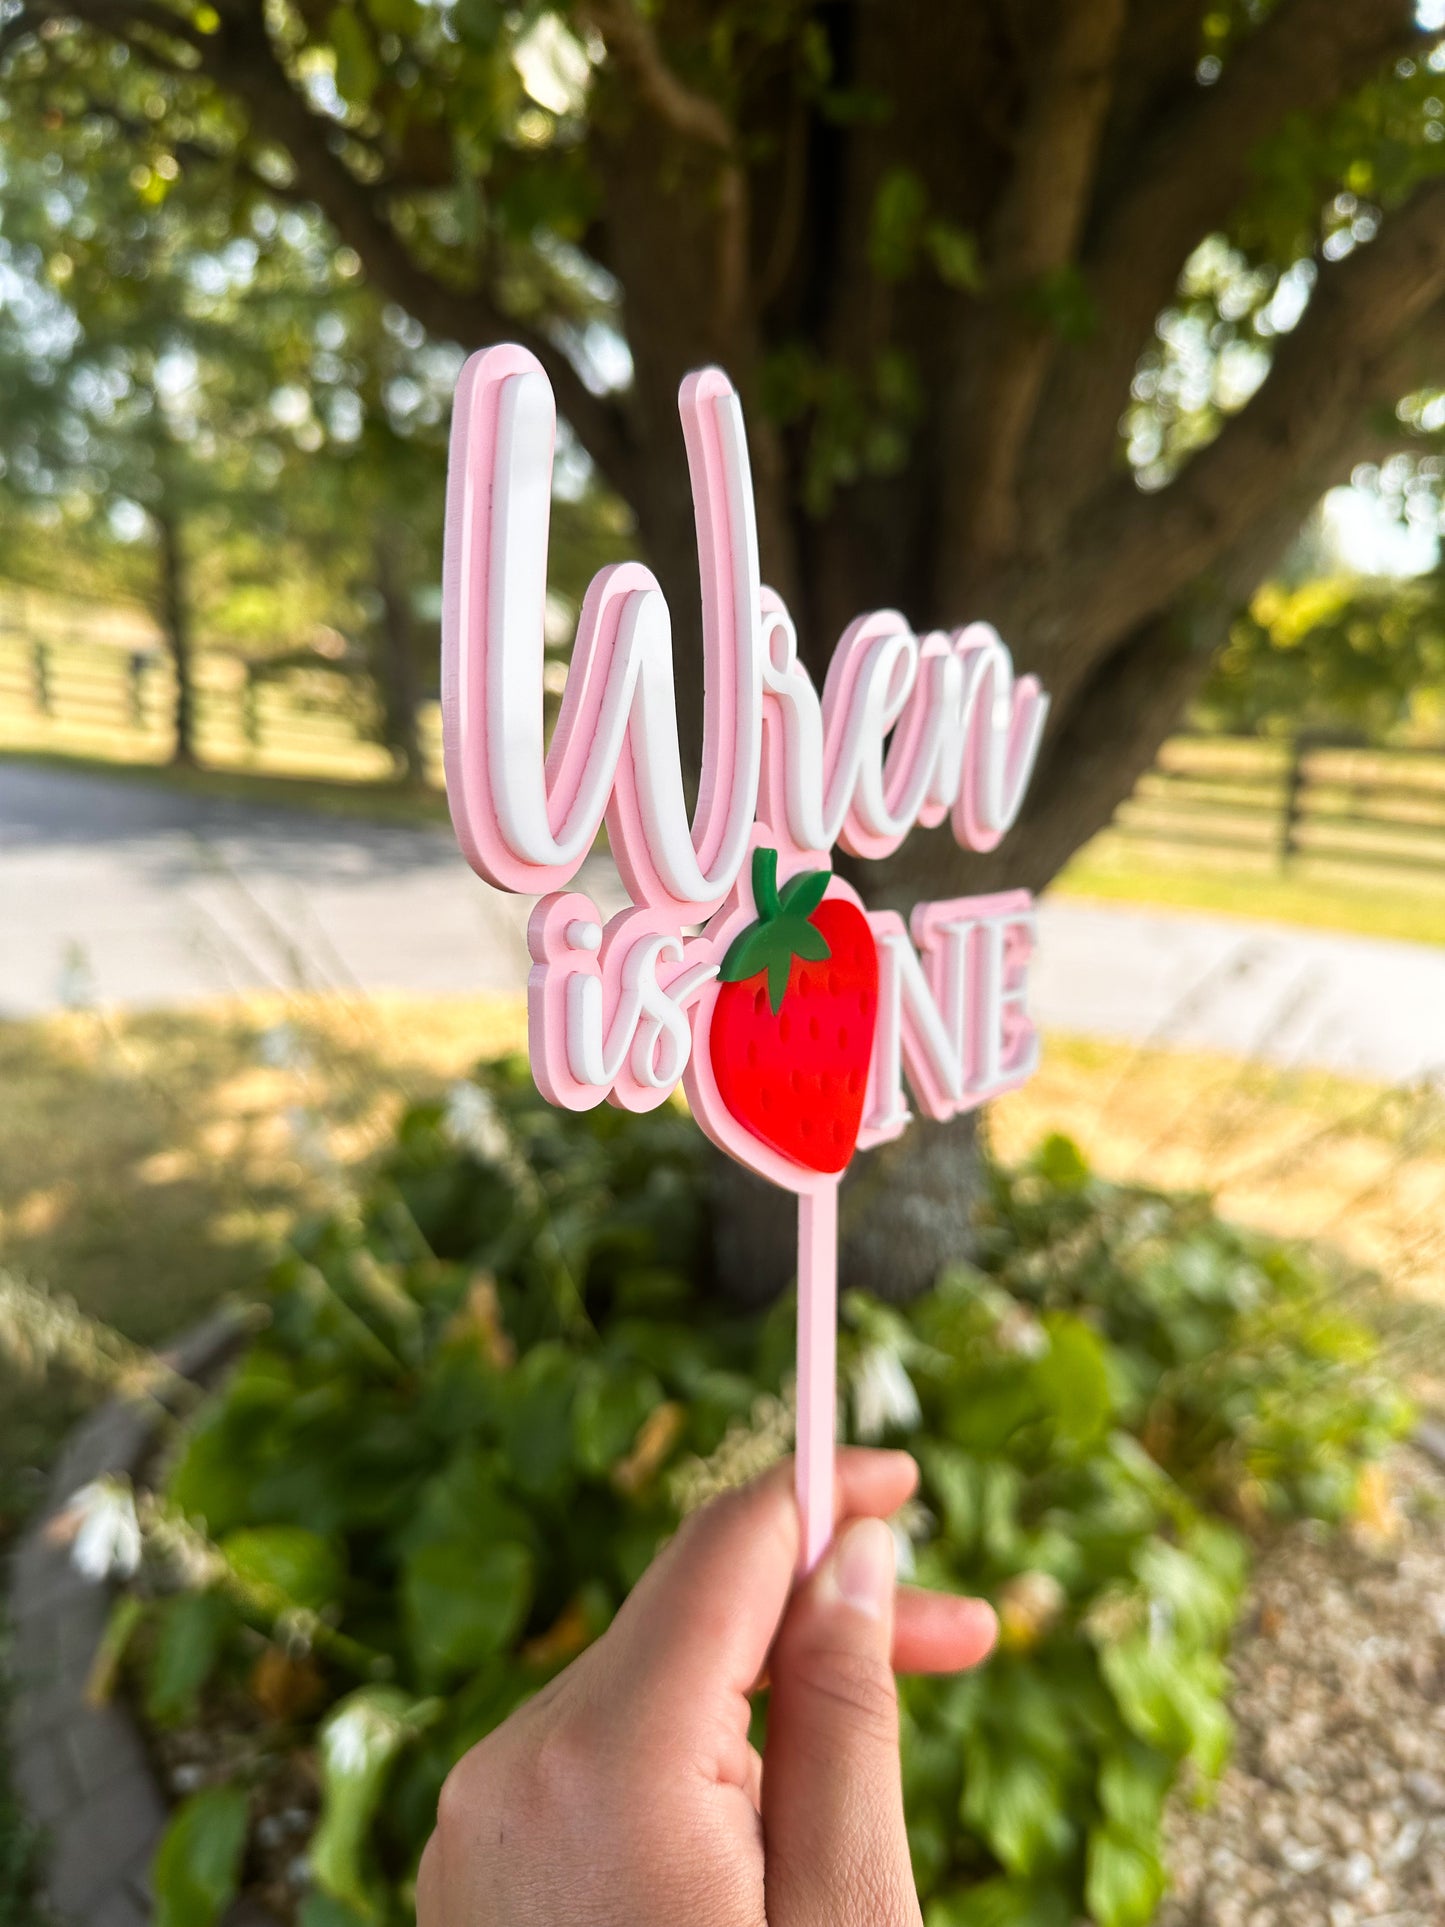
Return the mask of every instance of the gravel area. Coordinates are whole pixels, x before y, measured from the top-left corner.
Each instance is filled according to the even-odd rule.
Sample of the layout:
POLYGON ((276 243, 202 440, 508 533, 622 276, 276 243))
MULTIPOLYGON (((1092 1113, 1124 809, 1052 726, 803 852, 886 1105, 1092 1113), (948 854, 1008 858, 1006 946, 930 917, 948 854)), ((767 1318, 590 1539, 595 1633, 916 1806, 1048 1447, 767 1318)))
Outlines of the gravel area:
POLYGON ((1399 1454, 1367 1532, 1331 1540, 1310 1531, 1294 1532, 1262 1555, 1231 1662, 1237 1747, 1211 1807, 1175 1813, 1170 1854, 1176 1889, 1158 1916, 1157 1927, 1414 1927, 1440 1927, 1445 1920, 1445 1474, 1412 1452, 1399 1454))

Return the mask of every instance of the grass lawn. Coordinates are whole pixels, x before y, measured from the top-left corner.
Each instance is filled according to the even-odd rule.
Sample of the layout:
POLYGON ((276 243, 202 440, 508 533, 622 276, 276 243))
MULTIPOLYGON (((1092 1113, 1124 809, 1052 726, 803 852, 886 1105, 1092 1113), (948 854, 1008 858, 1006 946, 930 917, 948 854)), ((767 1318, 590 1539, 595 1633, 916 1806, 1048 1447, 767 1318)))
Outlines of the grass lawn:
POLYGON ((1147 851, 1107 832, 1081 851, 1051 888, 1058 894, 1268 920, 1432 944, 1445 944, 1445 874, 1388 870, 1344 874, 1300 858, 1285 872, 1240 857, 1226 864, 1218 854, 1182 846, 1156 846, 1147 851))
MULTIPOLYGON (((278 998, 241 1000, 178 1013, 117 1016, 85 1011, 0 1027, 0 1251, 8 1274, 59 1295, 143 1345, 171 1336, 228 1293, 250 1290, 293 1213, 338 1195, 349 1168, 374 1152, 406 1097, 439 1086, 481 1057, 523 1042, 522 1001, 278 998)), ((1225 1213, 1284 1234, 1320 1237, 1391 1279, 1390 1321, 1410 1373, 1431 1393, 1445 1372, 1445 1104, 1435 1092, 1401 1092, 1197 1055, 1053 1038, 1035 1082, 995 1107, 988 1123, 998 1154, 1013 1160, 1052 1128, 1075 1135, 1104 1174, 1214 1192, 1225 1213)), ((84 1365, 43 1366, 27 1337, 27 1316, 0 1306, 0 1534, 25 1511, 61 1432, 96 1388, 84 1365)))
MULTIPOLYGON (((186 1011, 116 1017, 84 1011, 0 1026, 0 1264, 13 1278, 54 1293, 141 1344, 155 1343, 195 1320, 227 1293, 250 1290, 293 1214, 337 1195, 346 1167, 373 1152, 406 1097, 520 1040, 525 1025, 522 1002, 430 1003, 260 997, 186 1011)), ((88 1370, 34 1357, 24 1317, 0 1299, 0 1535, 28 1507, 57 1439, 95 1389, 88 1370)))

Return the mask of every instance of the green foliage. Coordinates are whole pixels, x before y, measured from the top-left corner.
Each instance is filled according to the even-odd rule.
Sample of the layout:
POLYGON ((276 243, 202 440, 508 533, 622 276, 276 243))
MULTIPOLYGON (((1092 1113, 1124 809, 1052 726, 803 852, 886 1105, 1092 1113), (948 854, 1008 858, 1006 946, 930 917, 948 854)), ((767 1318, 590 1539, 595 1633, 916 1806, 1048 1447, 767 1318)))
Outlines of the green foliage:
MULTIPOLYGON (((1445 682, 1445 583, 1438 572, 1417 579, 1376 581, 1325 577, 1292 588, 1267 584, 1238 622, 1202 696, 1201 711, 1212 725, 1232 730, 1282 733, 1313 729, 1354 733, 1370 741, 1384 744, 1415 725, 1437 734, 1443 720, 1440 691, 1445 682)), ((1427 493, 1436 480, 1433 474, 1419 479, 1427 493)))
POLYGON ((866 477, 898 474, 907 463, 912 433, 923 407, 922 387, 913 357, 901 350, 883 350, 873 359, 865 378, 818 355, 812 347, 799 341, 781 348, 769 358, 763 372, 763 398, 769 412, 781 425, 802 429, 806 450, 802 489, 804 504, 812 516, 825 516, 837 490, 866 477))
POLYGON ((313 1880, 321 1893, 367 1919, 378 1911, 372 1896, 368 1843, 373 1821, 394 1756, 432 1722, 440 1708, 435 1701, 416 1701, 395 1687, 376 1686, 359 1689, 334 1708, 320 1730, 324 1806, 311 1844, 310 1863, 313 1880))
MULTIPOLYGON (((192 1706, 200 1683, 222 1708, 309 1631, 319 1694, 307 1705, 266 1703, 266 1735, 245 1756, 262 1781, 298 1746, 316 1746, 324 1781, 305 1927, 401 1921, 442 1779, 452 1763, 597 1635, 679 1516, 777 1403, 793 1345, 789 1307, 747 1318, 696 1295, 705 1233, 701 1146, 681 1114, 560 1113, 542 1102, 518 1061, 403 1117, 393 1147, 357 1206, 302 1226, 272 1282, 272 1324, 227 1385, 192 1421, 171 1475, 170 1497, 221 1549, 200 1599, 175 1591, 149 1608, 148 1702, 163 1719, 192 1706)), ((917 1450, 930 1526, 915 1553, 922 1582, 986 1594, 1001 1611, 1001 1651, 979 1674, 902 1686, 910 1841, 930 1927, 1143 1923, 1160 1893, 1160 1811, 1179 1773, 1215 1774, 1229 1745, 1222 1654, 1244 1582, 1244 1541, 1233 1520, 1346 1511, 1360 1463, 1398 1430, 1402 1409, 1372 1378, 1367 1340, 1327 1309, 1324 1277, 1297 1255, 1219 1224, 1203 1205, 1101 1184, 1072 1145, 1056 1138, 1022 1172, 993 1176, 975 1268, 958 1268, 906 1312, 849 1298, 839 1356, 855 1400, 882 1353, 909 1376, 922 1412, 917 1422, 867 1421, 917 1450)), ((178 1888, 214 1901, 230 1868, 191 1805, 175 1819, 164 1857, 178 1888)))
POLYGON ((152 1870, 157 1927, 210 1927, 234 1895, 246 1839, 249 1800, 239 1787, 218 1786, 195 1794, 176 1811, 157 1852, 152 1870))

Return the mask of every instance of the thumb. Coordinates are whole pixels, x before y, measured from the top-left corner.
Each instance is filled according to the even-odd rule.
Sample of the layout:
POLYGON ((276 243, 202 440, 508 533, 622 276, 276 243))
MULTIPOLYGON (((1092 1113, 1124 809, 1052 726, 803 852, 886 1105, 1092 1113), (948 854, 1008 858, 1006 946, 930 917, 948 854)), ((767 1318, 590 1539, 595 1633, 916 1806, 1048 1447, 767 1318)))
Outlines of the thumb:
POLYGON ((915 1927, 921 1917, 912 1873, 903 1812, 896 1689, 891 1664, 894 1599, 894 1549, 891 1531, 880 1519, 862 1518, 850 1523, 789 1607, 770 1658, 771 1692, 762 1794, 768 1927, 915 1927))

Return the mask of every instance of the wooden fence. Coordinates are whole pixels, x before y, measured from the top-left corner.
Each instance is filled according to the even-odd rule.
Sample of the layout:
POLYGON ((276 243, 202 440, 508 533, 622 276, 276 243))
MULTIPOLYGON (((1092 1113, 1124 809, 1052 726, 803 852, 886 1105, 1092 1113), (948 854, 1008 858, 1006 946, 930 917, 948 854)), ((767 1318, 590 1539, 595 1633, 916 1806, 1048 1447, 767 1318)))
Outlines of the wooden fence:
MULTIPOLYGON (((1445 749, 1379 750, 1304 737, 1292 742, 1183 734, 1171 740, 1105 835, 1110 846, 1160 860, 1236 866, 1256 871, 1302 867, 1445 882, 1445 749)), ((71 625, 8 622, 0 603, 0 746, 67 749, 131 761, 163 761, 170 753, 175 690, 170 662, 141 625, 131 634, 110 621, 100 636, 71 625)), ((393 771, 392 755, 376 737, 377 699, 368 677, 331 666, 276 672, 231 653, 198 651, 194 675, 197 747, 203 761, 214 766, 348 780, 383 779, 393 771)), ((419 714, 421 736, 432 779, 440 783, 439 705, 428 701, 419 714)))
POLYGON ((1288 742, 1184 734, 1171 740, 1116 817, 1110 837, 1160 856, 1169 850, 1256 870, 1313 867, 1445 881, 1445 748, 1377 750, 1306 735, 1288 742))
MULTIPOLYGON (((394 771, 393 757, 379 738, 377 694, 368 675, 329 664, 279 671, 226 652, 202 649, 196 655, 192 680, 197 756, 214 767, 351 780, 382 780, 394 771)), ((9 625, 0 629, 0 745, 16 748, 54 748, 130 761, 164 761, 172 749, 176 679, 169 658, 139 633, 131 643, 96 640, 80 634, 24 633, 9 625)), ((429 766, 440 779, 439 706, 424 703, 418 721, 429 766)))

